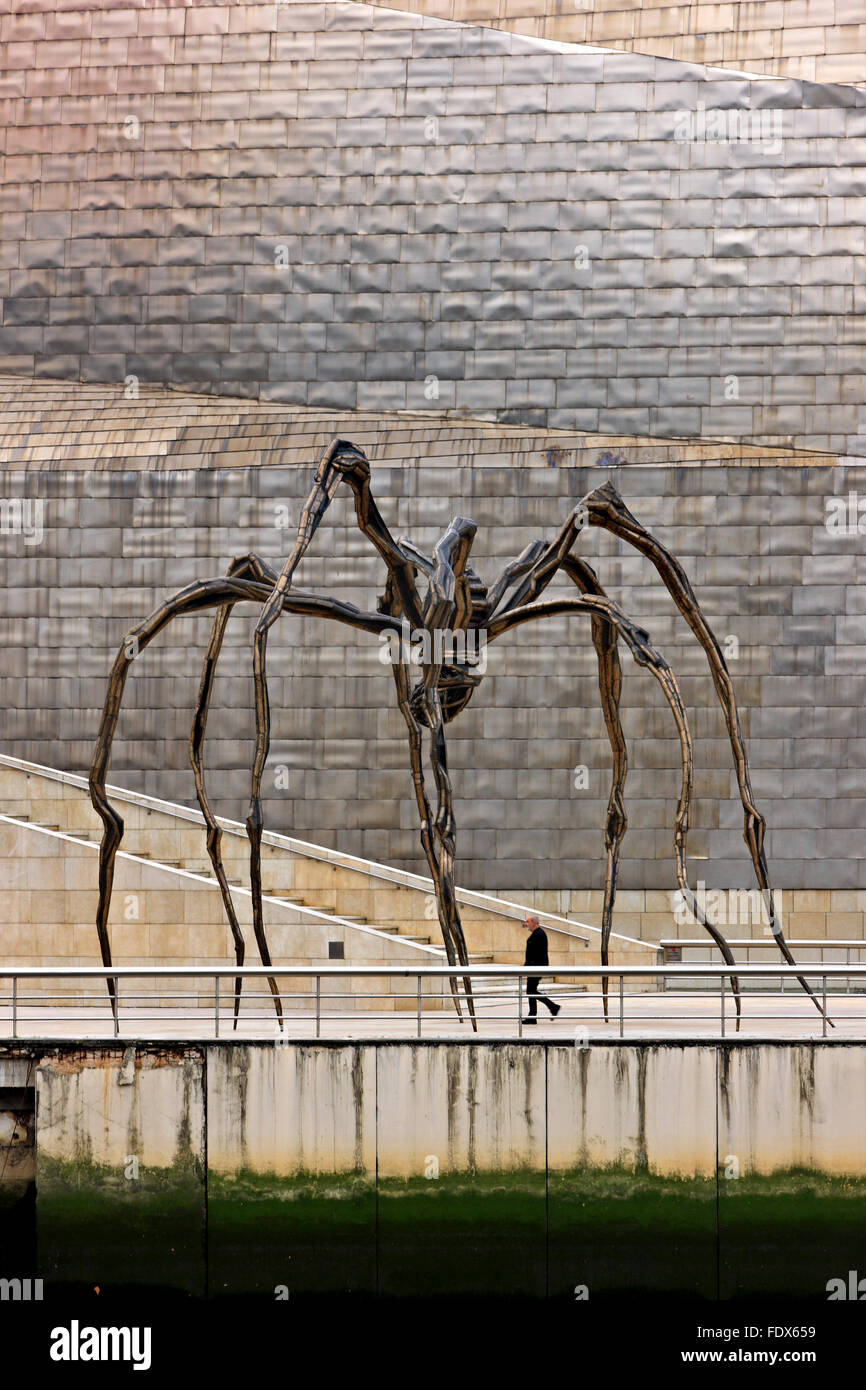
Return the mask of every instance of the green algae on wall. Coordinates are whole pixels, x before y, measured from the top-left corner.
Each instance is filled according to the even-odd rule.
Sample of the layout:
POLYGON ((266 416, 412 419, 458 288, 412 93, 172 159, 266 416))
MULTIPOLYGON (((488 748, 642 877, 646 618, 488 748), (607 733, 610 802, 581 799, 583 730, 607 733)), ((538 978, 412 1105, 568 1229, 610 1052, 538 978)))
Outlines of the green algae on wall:
POLYGON ((827 1281, 840 1277, 847 1279, 849 1269, 866 1276, 866 1178, 834 1177, 811 1170, 791 1169, 768 1175, 747 1175, 730 1181, 720 1177, 719 1224, 720 1298, 790 1296, 827 1299, 827 1281))
POLYGON ((707 1298, 714 1298, 716 1282, 716 1178, 655 1176, 639 1169, 587 1167, 549 1174, 549 1287, 551 1296, 573 1296, 573 1290, 583 1285, 590 1297, 620 1293, 658 1293, 707 1298))
POLYGON ((98 1286, 107 1291, 133 1286, 164 1287, 202 1296, 205 1290, 205 1186, 200 1164, 181 1161, 168 1168, 99 1165, 85 1160, 40 1159, 38 1175, 37 1240, 40 1275, 50 1284, 98 1286))
POLYGON ((544 1295, 546 1290, 546 1180, 544 1171, 513 1169, 505 1171, 443 1173, 435 1178, 380 1178, 378 1185, 380 1289, 385 1294, 402 1296, 509 1295, 544 1295))
POLYGON ((260 1294, 274 1296, 279 1288, 289 1296, 300 1293, 376 1293, 377 1283, 376 1252, 376 1181, 356 1171, 284 1176, 242 1170, 235 1174, 211 1173, 208 1189, 209 1293, 213 1296, 260 1294))

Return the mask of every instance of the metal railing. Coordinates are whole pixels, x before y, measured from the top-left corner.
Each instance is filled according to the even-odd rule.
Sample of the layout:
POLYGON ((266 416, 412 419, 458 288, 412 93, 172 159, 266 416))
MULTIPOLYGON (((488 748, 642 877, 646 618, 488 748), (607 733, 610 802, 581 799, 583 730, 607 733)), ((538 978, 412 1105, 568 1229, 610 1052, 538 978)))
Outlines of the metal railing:
POLYGON ((487 964, 466 966, 256 966, 0 967, 0 1036, 9 1039, 262 1039, 473 1037, 466 984, 470 981, 478 1036, 516 1038, 550 1036, 569 1042, 607 1041, 619 1038, 777 1036, 866 1038, 866 965, 726 965, 520 966, 487 964), (778 983, 807 980, 813 995, 779 992, 778 983), (833 994, 836 979, 855 977, 860 993, 833 994), (539 979, 538 1023, 528 1021, 534 998, 527 986, 531 979, 539 979), (699 977, 698 989, 668 993, 671 983, 699 977), (282 1019, 279 1024, 269 981, 275 982, 282 1019), (235 1023, 235 980, 243 982, 235 1023), (559 1008, 555 1018, 548 1016, 546 998, 559 1008), (116 1008, 109 1001, 108 982, 114 982, 116 1008))
MULTIPOLYGON (((866 940, 846 938, 793 938, 786 941, 798 964, 812 969, 817 965, 863 964, 863 954, 866 950, 866 940)), ((684 965, 717 963, 721 955, 715 943, 707 937, 695 938, 663 938, 658 942, 659 964, 664 965, 684 965)), ((756 954, 759 958, 768 951, 775 952, 778 958, 779 946, 772 934, 761 937, 729 938, 728 944, 737 959, 752 965, 756 954)), ((831 990, 851 993, 854 971, 832 976, 831 990)), ((800 989, 795 973, 792 978, 781 977, 779 984, 780 992, 791 988, 800 989)), ((675 984, 679 989, 688 984, 685 978, 675 984)), ((860 989, 866 987, 866 981, 860 980, 860 989)))

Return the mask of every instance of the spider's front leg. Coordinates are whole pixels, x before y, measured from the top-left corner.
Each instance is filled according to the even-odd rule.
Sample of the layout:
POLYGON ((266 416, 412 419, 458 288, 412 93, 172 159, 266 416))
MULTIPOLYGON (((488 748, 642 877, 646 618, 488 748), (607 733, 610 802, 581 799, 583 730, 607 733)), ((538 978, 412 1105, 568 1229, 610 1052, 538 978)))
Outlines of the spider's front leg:
MULTIPOLYGON (((459 963, 468 966, 468 954, 457 902, 454 883, 455 827, 453 812, 453 794, 448 769, 441 706, 437 693, 435 708, 431 709, 432 721, 430 731, 430 760, 437 788, 438 805, 434 826, 438 844, 440 914, 447 918, 459 963)), ((463 981, 467 1007, 474 1032, 477 1027, 471 977, 466 976, 463 981)))
MULTIPOLYGON (((439 920, 449 965, 468 964, 468 959, 453 887, 453 857, 451 865, 451 882, 446 878, 441 860, 438 835, 434 834, 433 818, 424 780, 422 753, 422 729, 412 710, 407 665, 400 661, 392 666, 399 706, 407 727, 412 777, 420 823, 420 838, 433 882, 439 920)), ((462 1018, 457 981, 451 976, 449 983, 458 1017, 462 1018)), ((476 1029, 470 982, 464 981, 467 1000, 473 1025, 476 1029)))
MULTIPOLYGON (((313 486, 303 510, 294 547, 261 611, 255 630, 253 645, 253 665, 255 712, 255 746, 251 780, 251 795, 246 825, 250 846, 250 881, 254 931, 263 964, 271 965, 263 918, 261 868, 261 848, 263 828, 261 785, 270 744, 270 714, 266 668, 268 633, 281 613, 297 567, 307 550, 342 478, 351 482, 369 477, 369 465, 363 452, 347 441, 335 438, 323 451, 315 476, 313 486)), ((273 978, 269 980, 280 1029, 283 1021, 281 1001, 273 978)))
MULTIPOLYGON (((423 684, 418 695, 418 718, 413 707, 415 696, 410 692, 408 665, 402 659, 392 665, 398 704, 407 727, 413 783, 419 815, 421 840, 433 882, 441 930, 449 965, 468 965, 468 956, 454 888, 454 822, 451 786, 448 774, 441 704, 437 683, 441 664, 434 661, 423 665, 423 684), (430 730, 430 756, 438 798, 437 813, 434 821, 424 781, 422 753, 422 726, 430 730)), ((437 546, 433 565, 423 555, 417 555, 431 584, 424 618, 426 633, 433 636, 434 658, 437 654, 436 622, 449 623, 457 613, 462 620, 469 616, 469 600, 463 572, 475 525, 458 518, 437 546), (451 562, 455 554, 458 558, 454 569, 451 562)), ((381 609, 397 621, 401 606, 394 575, 390 573, 381 609)), ((478 1030, 470 977, 464 977, 464 993, 473 1030, 478 1030)), ((457 980, 451 977, 449 983, 458 1017, 462 1018, 457 980)), ((402 657, 402 644, 395 633, 402 657)))
MULTIPOLYGON (((207 796, 203 758, 203 747, 214 680, 227 626, 234 604, 228 603, 221 606, 215 615, 203 669, 190 738, 189 752, 198 802, 207 827, 206 840, 207 851, 220 891, 235 947, 236 963, 239 969, 244 965, 245 945, 225 871, 221 852, 222 830, 218 825, 207 796)), ((259 582, 274 584, 278 578, 277 572, 261 557, 251 554, 235 559, 228 568, 227 577, 251 578, 259 582)), ((237 976, 235 983, 232 1025, 237 1028, 243 977, 237 976)), ((270 961, 263 959, 263 965, 270 961)))
MULTIPOLYGON (((117 852, 124 832, 124 820, 107 799, 106 776, 131 663, 140 655, 154 638, 177 617, 215 607, 230 605, 241 598, 262 600, 267 591, 261 584, 250 580, 227 579, 194 582, 167 600, 144 621, 131 630, 123 639, 111 670, 90 769, 89 784, 91 802, 103 823, 99 857, 99 895, 96 923, 102 960, 106 968, 112 964, 108 924, 117 852)), ((108 989, 115 1020, 117 1016, 116 981, 109 977, 108 989)))
MULTIPOLYGON (((674 838, 676 875, 680 891, 690 911, 713 938, 727 963, 732 966, 736 964, 728 943, 702 910, 688 883, 686 845, 693 778, 693 748, 687 717, 675 676, 669 665, 650 644, 648 634, 627 616, 617 604, 608 598, 586 593, 580 598, 558 599, 524 605, 507 611, 491 620, 487 635, 489 642, 526 621, 554 616, 560 613, 585 612, 599 615, 624 639, 637 663, 649 669, 658 682, 674 717, 681 746, 681 790, 677 808, 674 838)), ((738 979, 731 977, 739 1027, 741 1007, 738 979)))
MULTIPOLYGON (((611 752, 612 772, 605 830, 606 866, 602 915, 600 958, 602 966, 608 966, 620 853, 628 825, 624 796, 628 766, 627 749, 620 714, 622 673, 618 650, 616 629, 602 613, 592 612, 591 635, 596 654, 600 698, 611 752)), ((518 559, 506 568, 490 594, 491 612, 495 611, 512 588, 503 611, 507 613, 521 605, 535 601, 562 568, 583 594, 608 598, 591 566, 570 551, 587 520, 586 508, 579 506, 571 512, 552 543, 537 541, 529 545, 518 559)), ((605 974, 602 978, 603 1017, 608 1021, 609 980, 605 974)))
MULTIPOLYGON (((439 686, 445 633, 466 628, 471 612, 471 600, 465 568, 477 528, 471 519, 456 516, 434 550, 434 562, 424 624, 433 637, 432 660, 424 665, 421 700, 426 724, 430 731, 429 755, 437 790, 437 812, 434 825, 438 845, 439 883, 442 910, 447 917, 459 961, 468 966, 468 957, 454 886, 455 830, 452 787, 448 770, 443 715, 439 686)), ((464 990, 473 1030, 477 1028, 470 976, 464 978, 464 990)))
MULTIPOLYGON (((265 562, 251 555, 233 563, 227 578, 196 581, 166 600, 150 617, 129 632, 123 640, 112 667, 90 771, 91 802, 104 824, 99 857, 99 899, 96 924, 103 964, 110 968, 112 961, 108 924, 116 857, 125 827, 122 818, 107 799, 106 776, 131 663, 173 619, 211 609, 217 610, 201 684, 190 749, 200 802, 209 829, 208 846, 217 875, 235 932, 237 964, 243 964, 243 944, 221 863, 219 829, 212 815, 204 784, 202 748, 215 670, 229 614, 237 601, 251 601, 261 605, 272 593, 275 574, 265 562)), ((390 621, 377 614, 366 613, 343 601, 295 590, 282 596, 281 608, 298 615, 326 617, 377 637, 390 621)), ((117 1015, 116 980, 109 976, 108 989, 115 1019, 117 1015)), ((280 1018, 277 984, 271 977, 270 984, 280 1018)), ((266 942, 262 954, 263 964, 271 964, 266 942)))
MULTIPOLYGON (((599 693, 612 757, 612 776, 605 831, 605 845, 607 856, 602 916, 601 961, 603 967, 609 965, 609 945, 612 928, 620 852, 628 825, 624 796, 628 767, 627 748, 620 715, 622 672, 618 649, 616 628, 601 614, 593 613, 591 619, 591 633, 597 659, 599 693)), ((563 568, 583 593, 603 598, 607 597, 592 568, 582 559, 569 554, 563 562, 563 568)), ((603 1017, 608 1021, 608 976, 602 978, 603 1017)))
MULTIPOLYGON (((785 939, 777 913, 764 846, 766 823, 755 804, 751 783, 747 751, 741 729, 733 683, 722 652, 681 564, 631 513, 612 483, 608 482, 585 497, 579 506, 588 514, 589 522, 627 541, 649 559, 656 569, 683 617, 704 650, 727 727, 744 819, 744 836, 767 913, 770 927, 784 960, 793 967, 796 962, 785 939)), ((798 982, 821 1014, 833 1026, 820 1001, 804 977, 798 976, 798 982)))

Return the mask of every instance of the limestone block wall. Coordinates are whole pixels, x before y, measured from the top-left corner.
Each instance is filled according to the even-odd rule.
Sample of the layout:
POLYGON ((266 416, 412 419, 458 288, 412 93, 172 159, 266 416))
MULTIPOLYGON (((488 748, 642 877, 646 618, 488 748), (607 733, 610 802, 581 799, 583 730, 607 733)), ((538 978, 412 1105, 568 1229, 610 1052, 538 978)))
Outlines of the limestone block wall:
MULTIPOLYGON (((9 823, 0 827, 0 881, 2 885, 0 956, 7 964, 99 964, 94 923, 97 884, 96 847, 102 827, 90 804, 83 778, 22 768, 0 757, 0 799, 9 823), (64 839, 33 832, 54 826, 64 839)), ((436 963, 417 944, 440 947, 430 879, 266 831, 263 847, 263 879, 269 940, 277 962, 325 964, 330 940, 342 942, 347 962, 436 963), (319 920, 292 907, 293 903, 367 924, 369 931, 319 920), (406 935, 416 944, 403 950, 406 935)), ((211 875, 200 813, 115 789, 111 795, 125 822, 124 852, 137 858, 119 860, 111 929, 115 959, 122 964, 220 964, 230 957, 230 941, 218 893, 189 875, 211 875), (167 865, 188 872, 174 875, 167 865)), ((520 907, 537 909, 547 930, 551 963, 584 965, 597 959, 604 893, 597 889, 521 890, 518 902, 489 900, 458 887, 461 917, 471 958, 521 965, 526 947, 520 907)), ((610 950, 611 964, 656 963, 651 943, 673 938, 706 941, 706 947, 688 947, 687 960, 717 960, 711 941, 693 921, 677 915, 670 891, 620 889, 610 950)), ((866 890, 781 889, 776 902, 790 939, 866 941, 866 890)), ((757 894, 742 889, 707 895, 710 914, 730 939, 767 940, 766 922, 757 894)), ((250 942, 251 912, 243 887, 248 881, 248 841, 241 825, 223 820, 223 860, 235 893, 239 918, 250 942)), ((844 949, 799 946, 798 959, 846 960, 844 949)), ((751 950, 743 959, 772 961, 773 952, 751 950)))
POLYGON ((649 54, 585 48, 355 3, 167 4, 106 10, 92 0, 59 10, 55 0, 36 0, 5 21, 5 69, 0 72, 2 147, 0 364, 16 371, 110 383, 170 382, 312 406, 454 410, 566 429, 763 441, 856 454, 864 450, 863 340, 866 89, 760 77, 649 54))
MULTIPOLYGON (((0 831, 0 965, 12 967, 101 965, 95 926, 97 859, 95 849, 4 825, 0 831)), ((216 884, 169 873, 165 868, 122 857, 118 861, 109 931, 116 965, 231 965, 235 957, 216 884)), ((329 942, 342 943, 345 961, 364 966, 437 965, 441 957, 422 952, 396 937, 315 921, 286 905, 268 901, 266 915, 268 940, 275 965, 329 965, 329 942)), ((130 1009, 185 1006, 210 1008, 214 999, 212 981, 179 978, 168 983, 146 979, 125 981, 122 993, 130 1009)), ((326 1012, 413 1009, 415 1003, 401 998, 406 984, 398 979, 356 977, 325 1005, 326 1012)), ((18 1025, 32 1033, 34 1021, 29 1011, 54 992, 63 1000, 109 1010, 103 985, 86 979, 72 979, 56 984, 34 979, 21 987, 18 1025)), ((310 980, 282 977, 279 987, 289 1018, 314 1012, 314 988, 310 980)), ((248 981, 244 990, 244 1012, 270 1013, 270 996, 266 980, 248 981)), ((257 964, 248 897, 235 891, 238 918, 249 947, 246 964, 257 964)), ((442 985, 428 981, 423 983, 424 1007, 443 1008, 442 985)), ((226 1015, 230 1014, 232 987, 227 979, 223 992, 226 1015)), ((2 991, 8 997, 8 980, 2 991)))
POLYGON ((862 83, 866 72, 866 34, 861 0, 724 0, 720 3, 698 3, 694 0, 574 0, 566 4, 559 0, 401 0, 399 8, 431 16, 507 29, 520 34, 616 48, 760 73, 799 77, 823 82, 862 83))
MULTIPOLYGON (((102 964, 94 921, 97 903, 99 822, 82 786, 4 766, 0 767, 0 792, 5 820, 0 825, 0 966, 89 966, 102 964)), ((128 833, 117 859, 109 929, 113 960, 117 965, 228 965, 234 960, 231 935, 204 850, 204 826, 127 799, 118 799, 128 833)), ((290 888, 311 892, 320 909, 337 912, 333 865, 303 862, 266 844, 263 856, 268 941, 275 964, 328 966, 331 943, 340 943, 345 961, 364 966, 435 965, 443 961, 428 945, 400 937, 389 919, 385 929, 335 921, 293 905, 290 888)), ((325 1010, 408 1009, 401 980, 355 978, 325 1010)), ((239 923, 248 946, 247 964, 256 963, 250 896, 243 888, 248 876, 238 837, 228 837, 225 859, 239 923)), ((37 1007, 53 987, 66 999, 99 1007, 105 1004, 102 986, 81 978, 53 986, 37 979, 22 986, 19 1018, 25 1029, 32 1025, 24 995, 37 1007)), ((315 1008, 311 982, 284 976, 279 986, 289 1015, 309 1013, 315 1008)), ((130 1005, 155 994, 166 1007, 182 1007, 159 982, 143 979, 123 984, 130 1005)), ((210 1008, 214 996, 211 982, 177 979, 170 985, 193 1004, 210 1008)), ((267 981, 247 981, 245 1008, 271 1009, 267 981)), ((424 982, 425 1007, 442 1007, 442 984, 424 982)), ((340 905, 357 913, 362 904, 357 892, 340 905)), ((369 885, 362 906, 374 901, 369 885)))
MULTIPOLYGON (((7 822, 0 824, 0 965, 100 965, 95 925, 101 824, 89 801, 85 779, 13 764, 0 757, 0 799, 7 822)), ((328 965, 330 942, 341 944, 346 962, 363 965, 445 964, 431 880, 266 832, 262 858, 265 919, 273 959, 279 964, 328 965)), ((117 964, 227 964, 233 957, 231 939, 205 847, 205 830, 201 814, 113 788, 110 795, 125 823, 109 921, 113 956, 117 964)), ((523 964, 525 949, 523 917, 531 904, 538 908, 548 931, 551 964, 585 965, 598 959, 601 894, 558 894, 589 932, 559 919, 559 905, 545 909, 524 893, 524 908, 460 891, 461 916, 471 961, 523 964)), ((223 860, 248 948, 247 964, 256 960, 249 892, 249 843, 242 825, 224 821, 223 860)), ((611 964, 655 964, 655 952, 624 931, 645 935, 644 894, 623 893, 610 952, 611 964)), ((371 978, 366 1001, 364 981, 354 981, 346 1005, 376 1008, 383 981, 371 978)), ((659 913, 647 922, 650 940, 676 931, 667 899, 657 894, 659 913)), ((285 981, 292 1007, 311 1007, 309 983, 285 981)), ((443 988, 430 981, 423 988, 435 1003, 443 988)), ((79 998, 90 987, 74 981, 68 988, 79 998)), ((213 995, 205 984, 196 993, 207 1006, 213 995)), ((406 987, 393 980, 389 990, 397 998, 406 987)), ((151 992, 150 981, 129 987, 151 992)), ((251 991, 268 994, 264 980, 251 991)))

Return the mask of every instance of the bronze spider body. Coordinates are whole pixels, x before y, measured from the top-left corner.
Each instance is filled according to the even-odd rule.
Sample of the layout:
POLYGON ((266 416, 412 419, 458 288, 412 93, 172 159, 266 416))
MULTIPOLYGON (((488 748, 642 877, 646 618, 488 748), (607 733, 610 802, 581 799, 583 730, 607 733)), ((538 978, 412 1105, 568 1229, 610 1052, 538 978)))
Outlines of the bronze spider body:
MULTIPOLYGON (((451 965, 469 965, 454 887, 455 824, 444 729, 467 705, 483 676, 476 646, 465 639, 482 633, 488 644, 525 622, 563 614, 588 613, 597 661, 600 698, 612 755, 612 779, 605 830, 606 864, 600 961, 607 966, 621 846, 628 824, 624 801, 628 757, 619 711, 622 676, 617 642, 621 638, 638 664, 647 668, 659 683, 673 715, 681 747, 682 777, 674 829, 675 876, 687 907, 713 938, 727 964, 735 964, 730 948, 716 925, 707 918, 687 881, 686 847, 692 786, 693 745, 676 677, 643 630, 603 590, 593 569, 572 551, 584 527, 597 526, 626 541, 651 561, 706 655, 727 727, 744 818, 744 835, 773 934, 787 963, 795 964, 778 920, 764 850, 765 821, 755 806, 733 688, 724 657, 678 560, 634 518, 610 482, 591 492, 573 510, 551 542, 532 542, 488 590, 467 562, 477 527, 470 519, 456 517, 428 557, 407 539, 394 540, 371 494, 369 465, 361 449, 339 438, 324 449, 301 519, 293 551, 280 572, 252 553, 232 562, 225 577, 194 582, 172 597, 126 636, 112 668, 90 775, 91 800, 102 820, 97 928, 104 965, 111 965, 108 919, 115 859, 124 823, 106 797, 105 778, 130 661, 176 616, 216 608, 190 739, 190 754, 198 799, 207 827, 207 847, 234 941, 237 965, 243 965, 245 948, 220 854, 221 834, 206 794, 203 747, 214 676, 229 616, 236 602, 249 601, 261 605, 253 642, 256 736, 247 821, 254 933, 263 965, 272 965, 263 922, 261 876, 261 783, 271 737, 266 661, 269 630, 282 612, 322 616, 376 636, 420 634, 428 643, 419 681, 410 686, 408 663, 401 657, 391 663, 397 702, 405 722, 422 845, 430 869, 447 959, 451 965), (352 489, 358 526, 384 561, 388 577, 375 614, 294 587, 294 575, 341 481, 352 489), (560 571, 575 583, 576 595, 538 601, 560 571), (436 797, 434 813, 425 781, 422 750, 425 735, 436 797), (463 653, 442 655, 442 635, 463 641, 463 653)), ((473 1027, 477 1026, 470 980, 464 977, 464 997, 473 1027)), ((269 980, 280 1027, 283 1008, 274 978, 269 980)), ((462 1017, 457 980, 450 981, 458 1016, 462 1017)), ((237 1023, 241 978, 235 988, 234 1017, 237 1023)), ((734 981, 738 1020, 741 1006, 738 984, 734 981)), ((607 1018, 607 980, 603 980, 604 1012, 607 1018)), ((116 1009, 114 980, 108 988, 116 1009)))

